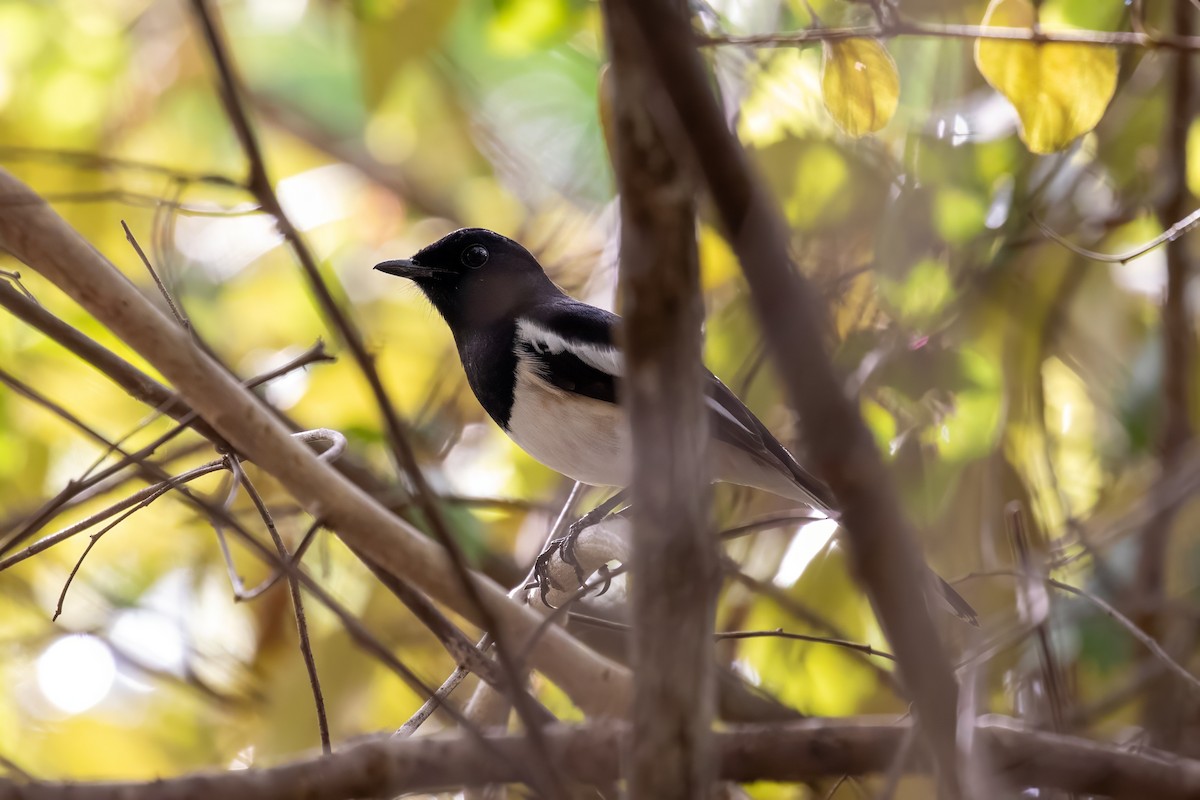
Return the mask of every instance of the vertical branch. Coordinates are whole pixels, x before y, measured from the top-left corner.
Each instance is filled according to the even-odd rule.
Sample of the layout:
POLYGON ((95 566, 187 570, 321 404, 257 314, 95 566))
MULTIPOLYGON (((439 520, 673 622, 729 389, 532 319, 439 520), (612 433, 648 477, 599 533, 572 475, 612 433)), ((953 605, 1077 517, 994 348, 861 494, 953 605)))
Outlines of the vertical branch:
MULTIPOLYGON (((712 641, 719 567, 711 521, 707 455, 708 443, 700 346, 703 305, 700 292, 693 185, 649 111, 656 86, 634 20, 624 2, 605 3, 613 94, 613 147, 621 210, 621 266, 626 364, 623 401, 630 413, 634 460, 632 485, 634 515, 632 604, 635 689, 630 795, 635 798, 692 798, 708 796, 715 773, 710 731, 714 711, 715 681, 712 641)), ((671 1, 669 12, 680 25, 687 25, 682 2, 671 1)))
MULTIPOLYGON (((1164 475, 1174 471, 1193 434, 1189 414, 1194 343, 1186 295, 1191 265, 1186 241, 1181 237, 1166 243, 1167 284, 1162 313, 1163 369, 1163 422, 1159 442, 1159 457, 1164 475)), ((1192 199, 1186 180, 1188 130, 1192 120, 1194 85, 1189 54, 1183 50, 1174 56, 1174 67, 1162 152, 1163 177, 1168 189, 1158 214, 1164 222, 1182 219, 1192 212, 1192 199)), ((1171 528, 1180 504, 1163 502, 1144 532, 1133 595, 1140 625, 1156 638, 1168 637, 1168 612, 1166 608, 1166 567, 1171 528)), ((1147 720, 1156 746, 1172 746, 1176 735, 1169 732, 1183 716, 1173 689, 1164 687, 1152 693, 1147 709, 1147 720)), ((1196 11, 1187 0, 1173 3, 1174 32, 1181 36, 1190 36, 1196 11)))
POLYGON ((666 0, 618 0, 638 22, 641 50, 652 63, 670 102, 653 104, 660 120, 690 153, 705 181, 719 217, 746 276, 757 315, 821 477, 828 483, 842 509, 852 566, 868 592, 898 661, 899 671, 936 762, 944 791, 952 797, 959 794, 956 760, 957 684, 923 598, 928 575, 894 486, 854 402, 847 397, 823 345, 820 298, 791 262, 787 225, 726 125, 713 95, 689 25, 666 0))

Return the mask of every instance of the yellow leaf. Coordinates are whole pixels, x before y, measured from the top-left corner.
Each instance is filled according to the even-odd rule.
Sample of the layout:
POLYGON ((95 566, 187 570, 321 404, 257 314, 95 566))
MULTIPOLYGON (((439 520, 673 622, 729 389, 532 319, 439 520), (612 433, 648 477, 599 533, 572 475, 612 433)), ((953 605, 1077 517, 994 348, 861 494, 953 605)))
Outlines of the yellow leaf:
MULTIPOLYGON (((1118 55, 1114 48, 1078 44, 1018 42, 978 39, 975 48, 976 65, 988 83, 1005 96, 1015 107, 1020 118, 1020 136, 1030 151, 1041 154, 1056 152, 1095 127, 1102 117, 1115 91, 1118 69, 1118 55)), ((1037 17, 1030 0, 991 0, 982 24, 986 27, 1031 29, 1037 17)))
POLYGON ((881 43, 871 39, 849 39, 825 42, 823 46, 822 93, 824 104, 838 125, 849 135, 859 137, 879 130, 889 122, 896 110, 899 94, 899 77, 895 62, 881 43))

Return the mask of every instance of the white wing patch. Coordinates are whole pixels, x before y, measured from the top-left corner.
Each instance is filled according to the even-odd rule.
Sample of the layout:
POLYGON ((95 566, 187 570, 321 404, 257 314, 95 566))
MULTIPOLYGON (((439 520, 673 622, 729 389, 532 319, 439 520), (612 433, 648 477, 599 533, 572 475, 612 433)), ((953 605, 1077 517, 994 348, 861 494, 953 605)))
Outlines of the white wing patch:
POLYGON ((517 340, 528 344, 538 353, 559 354, 565 352, 572 354, 588 365, 607 374, 620 377, 623 373, 623 354, 615 347, 569 340, 527 319, 519 319, 517 323, 517 340))
POLYGON ((716 399, 710 396, 706 396, 705 400, 709 408, 742 430, 756 438, 760 438, 758 433, 747 427, 743 422, 738 419, 716 399))

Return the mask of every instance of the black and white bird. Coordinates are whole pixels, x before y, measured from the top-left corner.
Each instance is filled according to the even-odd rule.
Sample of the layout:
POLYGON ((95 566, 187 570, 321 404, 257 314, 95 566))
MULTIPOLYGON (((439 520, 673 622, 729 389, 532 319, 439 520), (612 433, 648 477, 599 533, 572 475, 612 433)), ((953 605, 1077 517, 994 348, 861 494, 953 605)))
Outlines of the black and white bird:
MULTIPOLYGON (((551 281, 535 257, 519 243, 486 229, 470 228, 453 232, 408 258, 376 264, 376 270, 413 280, 450 327, 468 382, 483 408, 517 445, 548 467, 584 484, 626 488, 632 475, 630 429, 619 399, 624 356, 618 346, 621 317, 569 297, 551 281)), ((713 454, 713 480, 756 488, 809 505, 836 518, 836 505, 827 487, 805 470, 752 412, 715 376, 708 372, 706 386, 713 454)), ((974 610, 950 587, 937 578, 938 592, 958 616, 975 623, 974 610)))

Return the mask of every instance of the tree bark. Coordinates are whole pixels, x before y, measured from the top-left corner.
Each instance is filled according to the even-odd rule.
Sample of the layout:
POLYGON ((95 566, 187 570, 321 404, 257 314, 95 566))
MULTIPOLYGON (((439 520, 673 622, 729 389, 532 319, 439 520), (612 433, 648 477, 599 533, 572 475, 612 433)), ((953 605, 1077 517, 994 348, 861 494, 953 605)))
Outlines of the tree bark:
MULTIPOLYGON (((700 335, 704 312, 699 276, 693 183, 650 113, 656 87, 638 40, 637 25, 621 2, 607 2, 604 6, 611 65, 612 147, 620 198, 622 303, 625 364, 621 401, 629 411, 633 450, 632 497, 633 521, 631 601, 634 698, 629 783, 630 797, 648 800, 690 800, 707 796, 715 773, 710 741, 715 702, 715 669, 712 640, 720 565, 712 527, 708 464, 708 432, 700 335)), ((685 4, 672 1, 671 11, 685 21, 685 4)))
MULTIPOLYGON (((267 800, 302 797, 311 800, 383 797, 521 780, 531 757, 522 735, 489 735, 480 739, 465 734, 457 736, 375 740, 321 756, 268 768, 200 773, 152 781, 99 783, 24 782, 0 777, 0 800, 267 800)), ((1017 786, 1038 786, 1080 794, 1139 800, 1183 800, 1200 796, 1200 762, 1149 749, 1131 750, 1121 746, 1031 730, 1012 718, 988 716, 977 721, 974 734, 978 746, 989 756, 999 777, 1017 786)), ((844 775, 857 776, 888 771, 910 728, 910 723, 893 723, 891 718, 859 717, 835 720, 816 719, 784 724, 735 726, 714 735, 714 774, 721 779, 740 782, 763 780, 793 782, 844 775)), ((553 726, 545 730, 549 755, 573 781, 607 786, 619 778, 630 735, 629 725, 609 721, 582 726, 553 726)), ((902 765, 904 775, 928 772, 928 760, 918 751, 902 765)))

